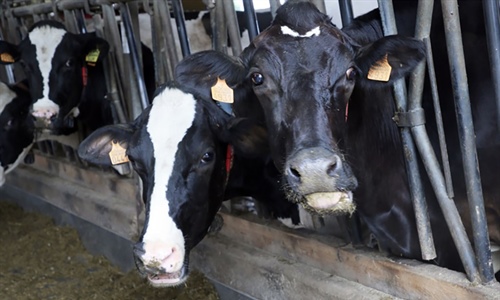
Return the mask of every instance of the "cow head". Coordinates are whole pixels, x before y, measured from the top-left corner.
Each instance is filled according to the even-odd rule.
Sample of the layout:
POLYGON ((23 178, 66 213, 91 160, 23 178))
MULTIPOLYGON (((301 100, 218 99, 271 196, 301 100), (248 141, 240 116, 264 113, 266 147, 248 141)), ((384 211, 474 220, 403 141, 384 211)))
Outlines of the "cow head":
POLYGON ((107 54, 109 46, 105 40, 96 37, 93 33, 85 34, 74 34, 67 32, 61 23, 54 21, 39 21, 33 26, 26 37, 17 45, 12 44, 5 41, 0 41, 0 63, 7 64, 19 61, 23 67, 29 84, 32 101, 32 116, 36 119, 36 127, 51 130, 55 135, 74 126, 74 117, 78 116, 78 108, 83 89, 87 82, 87 77, 107 54))
POLYGON ((247 121, 230 117, 211 100, 197 100, 191 95, 174 88, 166 87, 156 96, 152 105, 139 116, 133 123, 108 126, 98 129, 82 142, 79 148, 79 156, 83 159, 99 165, 111 165, 109 154, 114 142, 126 149, 126 153, 134 168, 143 181, 143 199, 146 204, 146 222, 139 242, 135 246, 134 253, 140 272, 147 275, 153 286, 167 286, 180 284, 187 278, 189 252, 206 234, 222 202, 229 164, 228 157, 228 143, 233 146, 245 148, 249 147, 256 136, 251 134, 253 126, 247 121))
POLYGON ((34 140, 34 134, 33 123, 29 115, 30 98, 28 92, 22 88, 16 86, 10 87, 5 84, 0 82, 0 187, 5 183, 5 174, 9 172, 22 161, 28 152, 34 140))
POLYGON ((235 113, 264 119, 269 135, 271 154, 278 168, 282 172, 289 199, 300 203, 312 213, 344 213, 353 211, 352 191, 357 187, 357 181, 352 172, 349 162, 347 143, 348 106, 349 100, 356 86, 369 84, 382 87, 407 74, 424 57, 423 43, 414 39, 397 36, 384 37, 361 47, 355 40, 332 24, 329 17, 323 14, 312 4, 306 1, 287 1, 278 11, 272 25, 258 36, 243 52, 239 58, 235 59, 213 52, 199 52, 183 60, 177 68, 178 80, 186 83, 191 82, 193 89, 219 76, 226 78, 237 92, 246 94, 245 100, 235 104, 235 113), (255 108, 256 102, 261 110, 255 108))

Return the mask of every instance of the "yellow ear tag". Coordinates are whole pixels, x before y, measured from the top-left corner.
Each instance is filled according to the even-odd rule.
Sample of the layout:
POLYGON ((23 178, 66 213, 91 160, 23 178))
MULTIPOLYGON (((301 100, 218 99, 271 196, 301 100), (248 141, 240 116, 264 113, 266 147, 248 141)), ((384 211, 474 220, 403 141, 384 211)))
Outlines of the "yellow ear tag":
POLYGON ((392 68, 388 62, 387 55, 387 53, 383 58, 378 61, 372 66, 368 72, 367 78, 371 80, 377 81, 381 81, 385 82, 389 81, 391 73, 392 68))
POLYGON ((218 78, 218 79, 217 83, 213 86, 211 87, 211 91, 212 97, 214 100, 227 103, 233 103, 234 101, 234 92, 227 84, 225 80, 218 78))
POLYGON ((89 66, 95 66, 95 64, 97 61, 99 57, 100 51, 99 49, 95 49, 91 51, 87 54, 85 60, 89 66))
POLYGON ((15 61, 12 55, 8 53, 1 53, 0 56, 0 61, 4 62, 5 63, 14 63, 15 61))
POLYGON ((109 156, 112 163, 114 165, 125 163, 130 161, 127 156, 126 153, 126 149, 122 147, 119 143, 114 143, 116 142, 112 141, 112 148, 110 152, 109 151, 109 156))

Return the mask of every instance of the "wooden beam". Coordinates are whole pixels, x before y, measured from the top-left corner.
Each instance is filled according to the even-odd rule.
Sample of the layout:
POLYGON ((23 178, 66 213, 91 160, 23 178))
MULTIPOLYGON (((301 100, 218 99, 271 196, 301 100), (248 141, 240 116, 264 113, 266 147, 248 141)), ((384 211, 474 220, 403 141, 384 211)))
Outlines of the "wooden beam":
POLYGON ((219 234, 236 241, 244 243, 291 261, 305 264, 344 278, 401 298, 416 299, 498 299, 500 295, 500 284, 496 283, 485 286, 475 286, 468 281, 464 274, 414 260, 390 258, 369 249, 355 249, 339 240, 332 237, 321 236, 305 230, 291 230, 279 225, 265 222, 254 217, 249 219, 221 213, 224 219, 224 226, 219 234))

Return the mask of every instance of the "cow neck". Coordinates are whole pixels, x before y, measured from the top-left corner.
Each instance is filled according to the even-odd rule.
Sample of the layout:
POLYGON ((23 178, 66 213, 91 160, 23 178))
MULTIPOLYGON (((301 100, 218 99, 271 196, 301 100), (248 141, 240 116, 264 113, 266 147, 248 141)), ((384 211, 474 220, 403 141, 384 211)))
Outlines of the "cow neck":
MULTIPOLYGON (((232 145, 228 144, 227 146, 226 153, 226 159, 225 163, 226 173, 226 178, 225 182, 227 186, 227 184, 232 166, 233 164, 234 151, 232 145)), ((226 103, 222 104, 222 103, 218 101, 214 101, 219 108, 229 115, 232 116, 232 107, 230 104, 226 103)))

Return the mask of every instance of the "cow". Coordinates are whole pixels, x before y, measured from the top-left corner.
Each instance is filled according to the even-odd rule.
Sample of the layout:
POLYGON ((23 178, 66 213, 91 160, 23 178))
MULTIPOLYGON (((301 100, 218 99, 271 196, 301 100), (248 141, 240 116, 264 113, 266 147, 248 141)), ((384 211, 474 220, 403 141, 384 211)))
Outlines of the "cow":
MULTIPOLYGON (((176 68, 176 78, 180 83, 189 86, 187 90, 209 95, 216 78, 224 78, 239 97, 234 106, 235 116, 254 118, 266 123, 271 156, 282 176, 283 185, 291 201, 297 202, 313 213, 324 214, 350 214, 355 208, 378 242, 379 249, 392 255, 421 259, 421 253, 405 168, 405 162, 398 127, 392 120, 395 110, 392 83, 408 74, 425 57, 423 42, 402 35, 384 36, 378 9, 356 19, 349 25, 340 30, 310 2, 290 0, 279 8, 271 26, 254 39, 238 58, 234 58, 212 51, 200 52, 187 57, 176 68)), ((463 272, 463 267, 435 197, 429 187, 429 182, 424 178, 431 222, 437 254, 433 263, 463 272)), ((411 36, 414 25, 416 3, 401 2, 394 3, 398 24, 404 24, 399 32, 411 36)), ((498 196, 485 197, 487 210, 492 212, 489 216, 490 239, 498 243, 498 196)), ((462 161, 456 156, 452 156, 456 178, 461 179, 458 171, 462 161)), ((494 143, 494 134, 488 134, 481 146, 487 147, 494 143)), ((491 123, 492 107, 486 111, 484 123, 491 123)), ((449 136, 453 146, 458 148, 455 133, 449 136)), ((457 195, 456 202, 463 202, 465 194, 457 195)), ((489 76, 483 67, 481 78, 489 76)), ((444 98, 453 101, 450 92, 444 98)), ((447 118, 454 110, 446 109, 447 118)), ((441 31, 440 42, 444 41, 441 31)), ((446 58, 439 61, 446 64, 446 58)))
MULTIPOLYGON (((104 76, 103 61, 109 50, 109 44, 104 39, 96 37, 95 33, 74 34, 67 31, 62 23, 51 20, 44 20, 36 23, 31 27, 27 36, 17 45, 4 41, 0 41, 0 63, 9 64, 20 62, 26 75, 32 100, 32 114, 36 121, 35 127, 45 129, 55 135, 69 134, 75 131, 75 121, 76 117, 92 131, 105 125, 113 123, 113 116, 110 101, 106 99, 107 93, 104 76)), ((153 74, 149 74, 146 84, 150 95, 152 95, 155 87, 153 74)), ((143 47, 144 53, 144 65, 150 66, 153 60, 152 53, 143 47)))
POLYGON ((134 247, 134 254, 139 272, 146 277, 154 287, 172 286, 179 285, 188 278, 189 251, 201 241, 209 229, 224 199, 225 186, 231 167, 231 153, 233 148, 235 155, 253 154, 266 145, 264 128, 251 120, 232 117, 223 110, 210 98, 195 97, 172 84, 160 88, 152 104, 133 122, 126 124, 109 125, 95 131, 80 144, 78 154, 84 160, 94 164, 108 166, 115 162, 110 158, 119 155, 112 152, 113 147, 120 147, 122 151, 121 157, 117 157, 117 162, 131 161, 134 169, 142 180, 146 219, 140 240, 134 247))
POLYGON ((77 134, 63 135, 53 135, 47 132, 43 132, 36 130, 34 122, 30 113, 31 99, 26 81, 22 81, 12 85, 8 85, 0 81, 0 187, 5 183, 5 176, 16 168, 21 162, 30 163, 34 163, 34 156, 31 150, 35 143, 49 140, 56 141, 62 144, 76 149, 78 142, 77 134))
POLYGON ((31 102, 31 98, 28 91, 20 85, 10 86, 0 81, 0 187, 5 183, 5 175, 11 171, 24 160, 32 146, 34 128, 33 123, 29 115, 29 109, 31 102))

